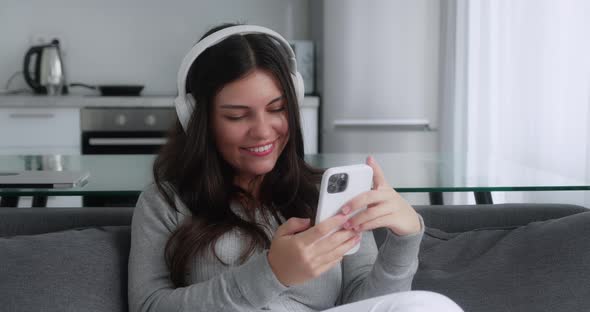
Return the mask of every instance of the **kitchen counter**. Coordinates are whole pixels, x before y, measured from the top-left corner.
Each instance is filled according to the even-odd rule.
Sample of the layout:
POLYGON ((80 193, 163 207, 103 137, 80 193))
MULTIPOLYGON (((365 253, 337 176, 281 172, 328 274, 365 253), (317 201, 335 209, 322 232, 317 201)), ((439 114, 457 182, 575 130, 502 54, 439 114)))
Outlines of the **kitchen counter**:
MULTIPOLYGON (((90 146, 90 140, 100 135, 100 139, 104 138, 102 132, 109 132, 109 136, 116 136, 123 131, 127 137, 129 131, 134 132, 135 138, 143 131, 163 131, 160 122, 174 121, 174 96, 170 95, 161 96, 115 97, 86 96, 82 95, 54 96, 28 95, 0 95, 0 122, 2 130, 0 134, 0 154, 77 154, 83 151, 85 146, 90 146)), ((318 117, 319 97, 305 97, 300 110, 301 121, 305 150, 310 153, 318 153, 318 117)), ((120 145, 117 149, 124 148, 120 145)))
POLYGON ((73 95, 61 96, 29 95, 5 95, 0 97, 0 108, 4 107, 17 108, 67 108, 102 107, 173 107, 174 96, 130 96, 110 97, 73 95))
MULTIPOLYGON (((76 95, 58 96, 35 95, 0 95, 0 108, 74 108, 97 107, 173 107, 174 96, 170 95, 166 96, 91 96, 76 95)), ((319 104, 318 97, 306 97, 302 107, 317 108, 319 104)))

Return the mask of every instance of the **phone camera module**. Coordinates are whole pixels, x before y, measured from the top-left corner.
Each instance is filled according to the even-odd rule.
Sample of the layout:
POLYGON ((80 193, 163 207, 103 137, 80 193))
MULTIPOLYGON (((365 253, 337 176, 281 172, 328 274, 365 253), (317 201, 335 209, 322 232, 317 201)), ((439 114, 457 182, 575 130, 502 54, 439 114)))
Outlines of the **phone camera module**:
POLYGON ((344 173, 338 173, 340 174, 335 174, 331 176, 330 175, 328 186, 328 193, 337 193, 342 192, 346 189, 348 182, 348 174, 344 173))

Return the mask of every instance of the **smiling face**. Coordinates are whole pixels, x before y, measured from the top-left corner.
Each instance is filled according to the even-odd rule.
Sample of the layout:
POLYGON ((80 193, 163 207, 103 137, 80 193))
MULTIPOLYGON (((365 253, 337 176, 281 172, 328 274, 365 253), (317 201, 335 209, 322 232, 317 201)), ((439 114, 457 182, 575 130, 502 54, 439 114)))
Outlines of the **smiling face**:
POLYGON ((217 148, 221 155, 236 171, 238 176, 236 178, 240 186, 245 187, 244 182, 265 174, 273 169, 288 139, 287 103, 279 83, 270 72, 256 69, 243 78, 225 85, 213 99, 212 124, 217 148))

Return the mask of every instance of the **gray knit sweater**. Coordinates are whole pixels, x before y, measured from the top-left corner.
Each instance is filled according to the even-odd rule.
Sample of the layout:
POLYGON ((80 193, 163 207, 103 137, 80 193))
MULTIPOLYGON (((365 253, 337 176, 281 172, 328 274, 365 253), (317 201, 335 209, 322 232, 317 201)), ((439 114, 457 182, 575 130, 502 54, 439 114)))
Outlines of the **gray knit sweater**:
MULTIPOLYGON (((359 251, 353 255, 345 256, 342 262, 320 276, 301 285, 286 287, 279 282, 270 268, 267 258, 267 250, 261 250, 242 264, 237 261, 244 241, 237 231, 230 232, 221 237, 215 247, 217 254, 228 266, 222 264, 211 256, 195 258, 187 278, 189 286, 175 289, 170 279, 164 256, 164 248, 171 234, 191 212, 177 199, 178 213, 166 203, 155 186, 151 184, 140 196, 133 216, 129 265, 129 298, 130 311, 248 311, 270 310, 275 311, 319 311, 343 304, 394 292, 409 290, 418 265, 417 255, 423 233, 400 237, 389 231, 383 245, 378 251, 371 231, 364 232, 359 251)), ((279 224, 269 224, 266 229, 271 236, 279 224)), ((240 205, 232 204, 233 211, 240 214, 240 205)))

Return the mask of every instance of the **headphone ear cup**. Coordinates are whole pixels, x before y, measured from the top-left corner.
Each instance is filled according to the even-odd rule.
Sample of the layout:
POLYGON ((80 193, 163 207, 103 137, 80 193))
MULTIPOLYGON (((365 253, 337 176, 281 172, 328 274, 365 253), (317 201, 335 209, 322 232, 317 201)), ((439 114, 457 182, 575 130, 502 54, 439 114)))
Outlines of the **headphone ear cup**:
POLYGON ((302 77, 299 72, 295 72, 295 74, 292 74, 293 83, 295 90, 296 95, 299 106, 302 106, 304 98, 305 93, 304 82, 302 77))
POLYGON ((177 96, 174 101, 177 114, 179 120, 185 132, 187 131, 188 123, 196 105, 196 101, 192 95, 193 94, 187 93, 184 98, 180 96, 177 96))
POLYGON ((189 115, 189 119, 196 106, 196 101, 194 97, 193 97, 191 93, 187 93, 185 97, 185 102, 186 102, 189 115))

